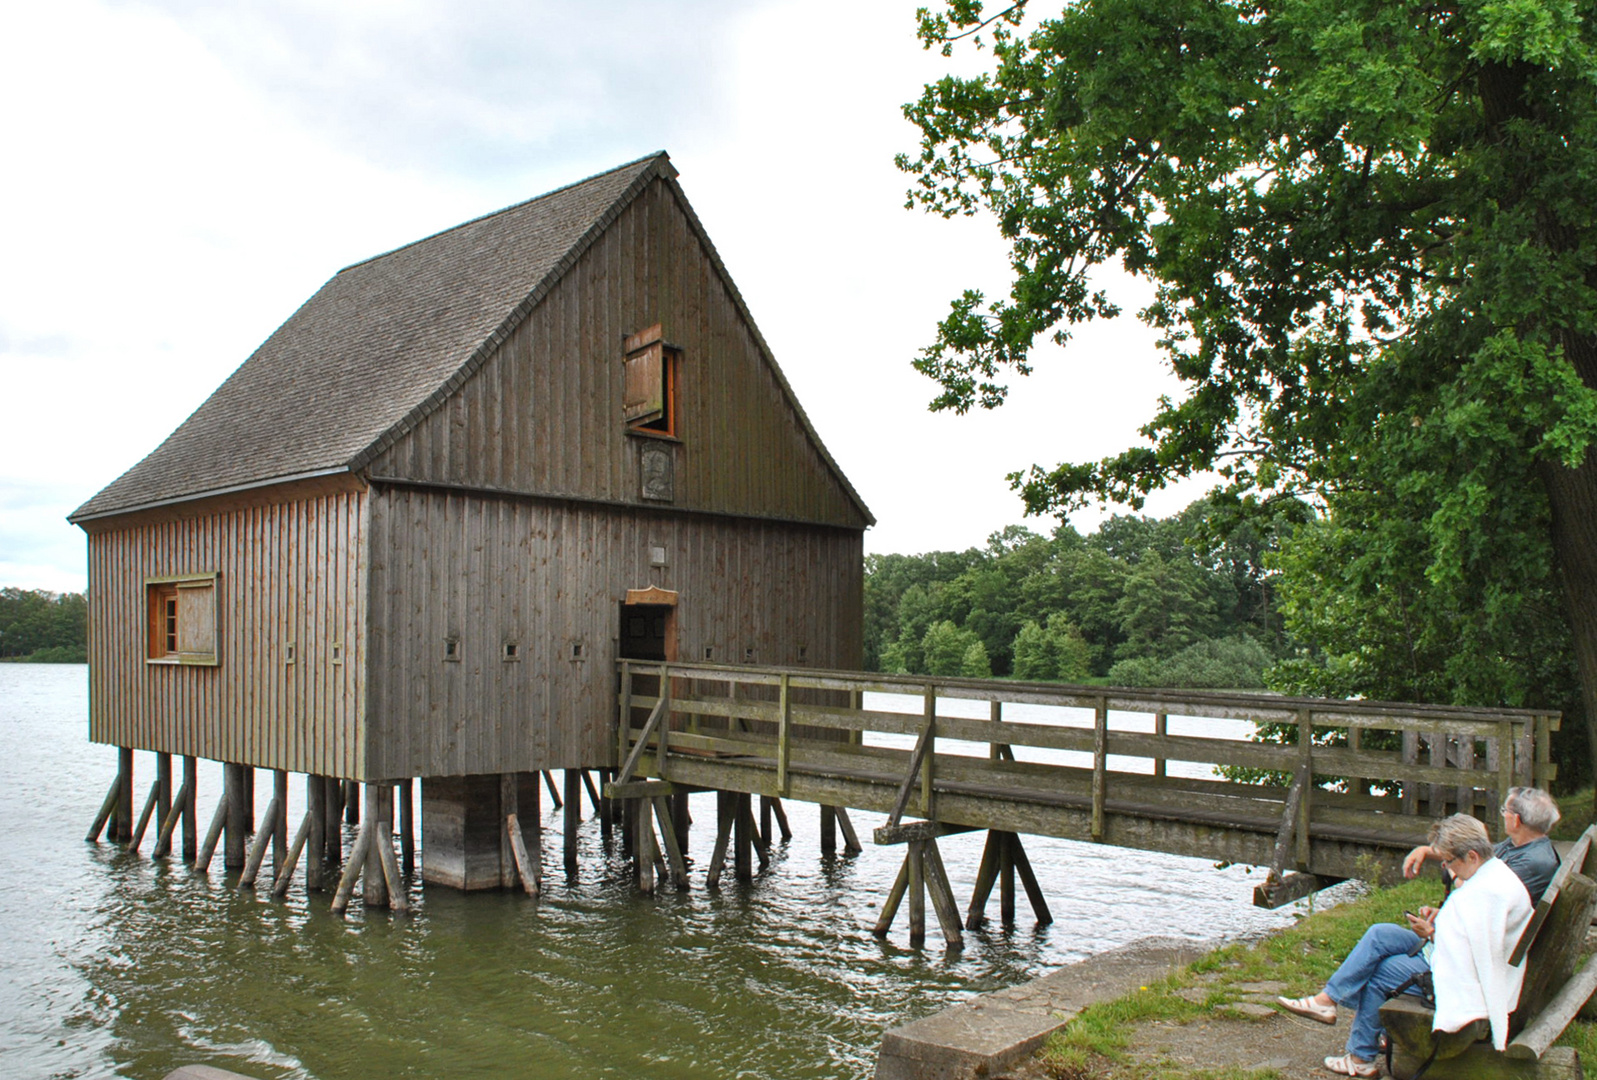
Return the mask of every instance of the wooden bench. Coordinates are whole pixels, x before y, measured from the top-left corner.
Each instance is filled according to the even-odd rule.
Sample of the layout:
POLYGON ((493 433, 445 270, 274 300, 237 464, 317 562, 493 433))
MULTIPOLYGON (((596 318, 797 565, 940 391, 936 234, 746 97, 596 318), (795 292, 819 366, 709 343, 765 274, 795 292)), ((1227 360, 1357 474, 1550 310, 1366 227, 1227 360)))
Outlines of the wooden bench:
POLYGON ((1409 1080, 1435 1052, 1425 1080, 1496 1080, 1500 1078, 1538 1078, 1579 1080, 1583 1075, 1578 1055, 1570 1048, 1551 1047, 1597 987, 1597 957, 1575 972, 1597 902, 1597 882, 1584 873, 1597 832, 1594 825, 1569 849, 1539 902, 1509 961, 1526 965, 1519 1005, 1510 1018, 1510 1041, 1504 1054, 1491 1047, 1489 1023, 1480 1019, 1453 1033, 1431 1032, 1432 1010, 1410 994, 1390 1000, 1381 1007, 1381 1019, 1392 1047, 1392 1074, 1399 1080, 1409 1080))

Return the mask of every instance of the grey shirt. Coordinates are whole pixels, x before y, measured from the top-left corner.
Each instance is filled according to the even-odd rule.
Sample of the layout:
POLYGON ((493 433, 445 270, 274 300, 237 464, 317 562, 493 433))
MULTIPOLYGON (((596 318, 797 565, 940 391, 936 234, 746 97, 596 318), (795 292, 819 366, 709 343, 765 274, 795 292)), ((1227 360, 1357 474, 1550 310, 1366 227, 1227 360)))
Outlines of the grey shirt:
POLYGON ((1524 883, 1533 905, 1539 900, 1557 869, 1559 860, 1552 842, 1548 837, 1544 836, 1516 847, 1510 839, 1506 839, 1495 845, 1494 852, 1524 883))

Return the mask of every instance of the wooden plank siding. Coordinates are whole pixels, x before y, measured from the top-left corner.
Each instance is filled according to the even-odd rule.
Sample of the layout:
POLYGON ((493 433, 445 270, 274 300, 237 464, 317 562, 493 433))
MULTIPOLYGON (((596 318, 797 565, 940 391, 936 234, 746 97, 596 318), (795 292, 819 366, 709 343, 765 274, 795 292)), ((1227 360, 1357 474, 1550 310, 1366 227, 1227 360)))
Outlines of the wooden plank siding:
POLYGON ((488 498, 448 490, 376 485, 371 498, 371 639, 368 652, 369 727, 366 761, 368 775, 387 777, 449 775, 597 766, 612 762, 615 740, 614 675, 620 612, 627 590, 654 586, 678 592, 677 637, 680 657, 741 656, 751 647, 760 663, 799 664, 799 647, 806 648, 804 663, 819 668, 855 668, 862 658, 862 533, 852 530, 527 498, 488 498), (665 547, 667 566, 650 566, 649 547, 665 547), (459 641, 459 660, 446 659, 445 641, 459 641), (505 660, 504 643, 516 642, 520 658, 505 660), (583 643, 584 659, 571 659, 572 643, 583 643))
MULTIPOLYGON (((674 508, 863 529, 869 522, 806 429, 730 284, 722 274, 672 183, 654 181, 582 256, 551 293, 449 401, 372 462, 371 478, 641 505, 639 453, 648 444, 674 450, 674 508), (624 336, 661 322, 666 341, 683 349, 675 441, 628 434, 622 418, 624 336)), ((817 347, 826 339, 818 326, 817 347)))
POLYGON ((277 769, 358 778, 360 762, 359 720, 363 711, 361 669, 365 650, 364 557, 367 493, 349 484, 348 489, 196 507, 187 518, 168 513, 98 523, 89 530, 90 741, 277 769), (153 577, 217 572, 217 662, 214 666, 146 663, 146 579, 153 577), (286 660, 288 642, 296 644, 293 664, 286 660), (334 663, 334 643, 342 654, 334 663))

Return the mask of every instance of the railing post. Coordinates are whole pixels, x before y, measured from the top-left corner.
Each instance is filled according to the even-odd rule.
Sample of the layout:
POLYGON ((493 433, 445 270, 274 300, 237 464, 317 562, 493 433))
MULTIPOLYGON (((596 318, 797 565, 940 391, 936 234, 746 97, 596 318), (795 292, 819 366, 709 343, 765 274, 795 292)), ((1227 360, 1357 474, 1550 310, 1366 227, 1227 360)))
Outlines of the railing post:
POLYGON ((935 686, 929 684, 925 687, 924 698, 924 719, 927 744, 921 763, 921 811, 923 816, 929 819, 933 818, 933 794, 934 762, 936 750, 936 693, 935 686))
POLYGON ((1105 834, 1105 806, 1107 791, 1107 759, 1108 737, 1107 719, 1108 709, 1106 696, 1100 696, 1096 703, 1094 723, 1094 745, 1092 790, 1091 835, 1094 842, 1103 842, 1105 834))
POLYGON ((779 703, 779 720, 777 756, 777 775, 776 782, 779 797, 789 797, 788 776, 790 745, 790 720, 791 716, 790 677, 789 673, 783 673, 780 678, 779 703))
MULTIPOLYGON (((1168 735, 1168 714, 1163 709, 1155 713, 1154 722, 1154 736, 1163 741, 1168 735)), ((1163 756, 1154 758, 1153 767, 1153 776, 1162 777, 1166 776, 1167 761, 1163 756)))
POLYGON ((1299 868, 1305 871, 1311 871, 1310 820, 1312 815, 1313 793, 1314 789, 1312 757, 1313 735, 1312 710, 1304 709, 1298 712, 1299 768, 1306 778, 1304 784, 1298 812, 1296 845, 1299 868))
POLYGON ((619 698, 618 742, 616 764, 618 768, 627 758, 629 750, 629 732, 631 716, 632 682, 632 672, 630 662, 624 659, 621 663, 621 682, 619 698))
POLYGON ((1512 723, 1503 720, 1498 726, 1499 733, 1496 741, 1498 782, 1495 803, 1490 816, 1493 821, 1502 821, 1500 811, 1506 800, 1509 788, 1513 786, 1513 738, 1512 723))
POLYGON ((1536 745, 1535 754, 1536 760, 1534 786, 1546 790, 1550 790, 1550 785, 1556 774, 1551 762, 1551 733, 1553 729, 1550 717, 1541 716, 1536 718, 1536 745))
POLYGON ((671 725, 670 684, 668 672, 668 664, 662 663, 659 670, 659 697, 663 705, 663 713, 658 729, 658 742, 656 776, 661 779, 666 779, 665 768, 668 745, 668 737, 671 725))

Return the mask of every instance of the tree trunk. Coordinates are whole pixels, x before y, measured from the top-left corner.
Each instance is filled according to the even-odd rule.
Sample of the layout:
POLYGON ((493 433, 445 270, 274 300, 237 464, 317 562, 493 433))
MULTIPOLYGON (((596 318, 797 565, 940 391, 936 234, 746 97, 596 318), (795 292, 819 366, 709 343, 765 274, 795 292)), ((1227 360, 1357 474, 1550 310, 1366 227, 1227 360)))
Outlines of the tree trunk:
MULTIPOLYGON (((1585 728, 1593 777, 1597 780, 1597 453, 1589 453, 1585 461, 1574 470, 1547 461, 1540 467, 1552 511, 1551 539, 1567 602, 1572 641, 1579 672, 1585 728)), ((1597 819, 1597 802, 1592 816, 1597 819)))

